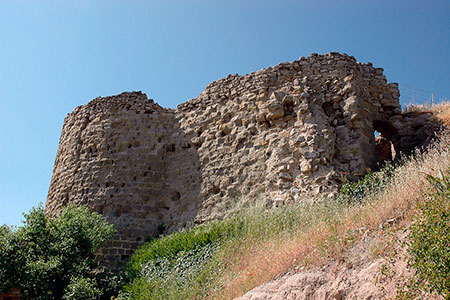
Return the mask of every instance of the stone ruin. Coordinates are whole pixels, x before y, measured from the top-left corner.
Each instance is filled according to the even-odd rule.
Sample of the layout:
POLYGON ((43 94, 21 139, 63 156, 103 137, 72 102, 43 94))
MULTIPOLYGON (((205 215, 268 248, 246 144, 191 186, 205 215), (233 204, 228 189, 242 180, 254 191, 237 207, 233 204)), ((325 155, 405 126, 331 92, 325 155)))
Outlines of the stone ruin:
POLYGON ((111 269, 118 269, 124 264, 137 246, 160 233, 226 216, 238 206, 260 201, 269 208, 287 202, 303 201, 320 193, 332 199, 337 192, 344 172, 350 180, 358 179, 401 151, 407 151, 426 142, 437 127, 430 114, 402 114, 397 83, 387 83, 382 68, 374 68, 371 63, 362 64, 346 54, 331 53, 324 55, 315 54, 242 76, 235 74, 211 83, 198 97, 181 104, 175 109, 163 108, 140 92, 127 92, 119 95, 95 99, 77 108, 65 118, 46 204, 46 212, 54 216, 66 204, 86 205, 114 224, 118 232, 99 256, 111 269))

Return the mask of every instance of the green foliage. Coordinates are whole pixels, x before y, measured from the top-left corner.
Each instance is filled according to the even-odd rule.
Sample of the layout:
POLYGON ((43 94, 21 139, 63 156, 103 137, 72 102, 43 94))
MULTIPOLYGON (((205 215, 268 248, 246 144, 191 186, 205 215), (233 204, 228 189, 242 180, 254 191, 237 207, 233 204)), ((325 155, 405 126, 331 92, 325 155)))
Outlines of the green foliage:
POLYGON ((410 292, 421 291, 434 292, 445 297, 446 299, 450 299, 450 170, 445 174, 441 171, 439 177, 427 176, 428 181, 432 184, 433 189, 429 193, 427 199, 419 204, 419 209, 420 213, 411 227, 408 249, 410 256, 409 262, 416 271, 416 275, 410 286, 410 292))
POLYGON ((126 276, 130 282, 125 288, 121 298, 136 299, 188 299, 196 295, 205 283, 205 276, 202 275, 208 267, 220 241, 238 234, 242 230, 243 222, 235 218, 224 221, 214 221, 208 224, 185 230, 161 237, 145 244, 132 256, 125 270, 126 276))
POLYGON ((75 278, 71 278, 70 284, 66 287, 64 295, 62 299, 65 300, 95 300, 100 298, 101 292, 97 287, 96 281, 90 279, 82 277, 75 278))
MULTIPOLYGON (((19 288, 27 299, 43 300, 62 299, 65 291, 77 293, 88 287, 90 283, 94 284, 99 276, 92 272, 97 265, 94 255, 101 245, 113 235, 113 226, 109 224, 98 214, 89 212, 88 208, 69 206, 63 209, 57 218, 51 218, 45 215, 43 206, 37 208, 33 208, 28 214, 24 214, 25 219, 24 225, 14 229, 3 224, 0 231, 0 291, 5 291, 11 288, 19 288)), ((65 299, 80 299, 78 298, 69 298, 66 294, 65 299)), ((98 298, 83 298, 85 299, 97 299, 98 298)), ((100 276, 108 276, 106 273, 100 276)))
POLYGON ((132 256, 126 268, 126 272, 129 283, 125 286, 119 298, 136 300, 145 299, 206 299, 208 294, 223 287, 224 283, 220 281, 220 276, 225 270, 227 262, 223 260, 224 254, 238 248, 252 240, 261 241, 300 230, 314 224, 315 220, 327 218, 332 228, 346 204, 340 203, 318 202, 313 204, 301 204, 284 206, 267 211, 263 206, 245 210, 225 220, 215 221, 161 237, 145 244, 132 256))
POLYGON ((368 195, 376 192, 381 190, 387 186, 391 180, 395 170, 396 166, 392 163, 386 163, 380 171, 376 172, 369 171, 361 180, 354 182, 346 182, 344 177, 344 183, 341 187, 339 193, 341 197, 346 199, 359 201, 368 195))
POLYGON ((195 298, 205 290, 206 278, 209 272, 207 270, 211 267, 211 263, 216 250, 216 244, 211 244, 186 252, 179 252, 177 256, 171 259, 164 257, 160 257, 155 261, 151 260, 142 265, 140 276, 135 279, 126 289, 128 293, 128 299, 190 299, 195 298))
POLYGON ((145 244, 134 253, 125 269, 126 276, 131 279, 141 274, 143 267, 150 263, 160 266, 162 258, 168 261, 176 261, 180 256, 189 253, 201 253, 206 248, 220 240, 225 238, 234 236, 240 232, 244 225, 244 221, 237 217, 222 221, 213 221, 205 225, 198 226, 194 228, 188 229, 155 239, 145 244))

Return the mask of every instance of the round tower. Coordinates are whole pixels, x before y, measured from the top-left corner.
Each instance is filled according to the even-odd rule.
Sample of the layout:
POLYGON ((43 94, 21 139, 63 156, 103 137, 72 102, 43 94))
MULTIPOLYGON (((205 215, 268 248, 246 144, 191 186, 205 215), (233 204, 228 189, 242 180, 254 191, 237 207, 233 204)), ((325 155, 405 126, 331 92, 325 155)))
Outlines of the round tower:
MULTIPOLYGON (((112 242, 102 251, 100 259, 113 269, 122 266, 134 249, 148 238, 156 235, 160 229, 189 222, 195 215, 195 203, 180 204, 184 197, 197 198, 191 194, 196 192, 195 183, 189 184, 191 190, 185 191, 176 174, 170 174, 168 162, 189 158, 189 151, 184 151, 177 156, 183 142, 183 136, 177 127, 173 110, 162 108, 140 92, 132 92, 110 97, 97 98, 82 106, 78 107, 65 118, 46 204, 46 212, 55 216, 61 208, 69 203, 89 206, 92 210, 104 215, 106 219, 115 225, 117 233, 112 242), (168 176, 172 179, 169 187, 168 176)), ((195 159, 188 160, 190 167, 195 159)))

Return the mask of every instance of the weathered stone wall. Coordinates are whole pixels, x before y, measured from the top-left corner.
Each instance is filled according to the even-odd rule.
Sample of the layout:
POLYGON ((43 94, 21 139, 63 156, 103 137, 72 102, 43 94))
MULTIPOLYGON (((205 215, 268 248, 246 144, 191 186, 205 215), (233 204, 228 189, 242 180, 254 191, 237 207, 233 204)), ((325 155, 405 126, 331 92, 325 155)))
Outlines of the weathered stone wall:
POLYGON ((210 84, 199 97, 180 105, 177 110, 180 120, 181 128, 197 147, 203 175, 201 183, 201 209, 197 217, 202 220, 216 217, 226 212, 223 208, 230 199, 236 198, 242 201, 258 196, 264 197, 268 206, 291 200, 297 201, 306 193, 335 192, 339 182, 339 172, 346 172, 352 179, 364 175, 368 167, 374 167, 375 161, 374 120, 386 120, 400 113, 397 84, 387 85, 383 70, 373 68, 371 64, 359 64, 351 57, 334 53, 322 56, 316 55, 289 63, 285 63, 243 76, 231 75, 210 84))
POLYGON ((359 178, 377 163, 374 130, 378 131, 398 149, 403 150, 420 143, 414 131, 407 127, 418 123, 414 117, 402 115, 399 103, 399 92, 396 84, 388 84, 381 68, 375 68, 370 64, 357 63, 353 57, 336 53, 323 55, 314 54, 290 63, 284 63, 243 76, 231 75, 212 83, 196 98, 179 105, 176 110, 164 109, 139 92, 121 94, 116 96, 94 99, 86 105, 78 107, 65 119, 46 207, 47 211, 54 216, 66 203, 86 204, 115 224, 118 232, 114 240, 104 249, 103 258, 113 268, 120 267, 135 247, 162 229, 171 230, 192 224, 226 216, 238 203, 243 204, 259 199, 268 207, 324 192, 332 199, 339 185, 340 172, 345 172, 352 179, 359 178))
POLYGON ((147 238, 156 235, 161 225, 168 226, 183 226, 192 221, 196 215, 200 178, 198 171, 199 167, 195 149, 186 147, 188 143, 179 127, 173 110, 164 109, 147 98, 143 93, 124 93, 117 96, 94 99, 86 105, 78 107, 65 119, 46 205, 47 211, 53 215, 69 202, 86 205, 105 216, 109 221, 115 224, 118 232, 103 253, 103 260, 115 262, 111 265, 114 269, 120 266, 137 246, 147 238))

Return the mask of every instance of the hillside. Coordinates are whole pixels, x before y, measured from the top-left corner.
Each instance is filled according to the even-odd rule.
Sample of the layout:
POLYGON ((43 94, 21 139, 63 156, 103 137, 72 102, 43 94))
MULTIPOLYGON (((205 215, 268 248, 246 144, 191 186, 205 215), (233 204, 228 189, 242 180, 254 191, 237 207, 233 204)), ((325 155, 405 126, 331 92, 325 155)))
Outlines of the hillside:
MULTIPOLYGON (((379 172, 370 173, 358 183, 347 183, 335 202, 323 201, 318 197, 308 204, 282 206, 268 211, 264 207, 240 208, 235 216, 225 220, 214 222, 160 238, 145 245, 136 252, 127 268, 131 281, 124 290, 129 299, 234 299, 309 299, 383 299, 395 297, 399 289, 405 288, 409 279, 414 277, 414 270, 407 266, 405 242, 414 216, 418 214, 417 205, 427 200, 431 186, 425 175, 438 176, 439 172, 448 170, 450 165, 450 134, 444 130, 436 140, 429 145, 426 151, 416 151, 413 155, 399 159, 395 165, 389 164, 379 172)), ((409 107, 410 113, 432 112, 444 125, 449 126, 450 104, 442 104, 431 107, 409 107)), ((441 299, 428 294, 420 294, 422 299, 441 299)))
MULTIPOLYGON (((407 278, 414 277, 414 269, 407 265, 407 240, 411 218, 415 211, 415 205, 419 202, 424 200, 423 195, 429 187, 419 186, 423 181, 422 174, 435 174, 435 170, 447 170, 450 166, 450 159, 448 151, 450 144, 450 139, 447 132, 441 136, 441 141, 432 146, 424 156, 420 155, 409 161, 399 170, 396 178, 390 187, 373 197, 380 197, 380 204, 395 203, 399 206, 392 210, 389 218, 384 217, 378 228, 364 226, 358 229, 360 239, 344 251, 338 259, 331 260, 319 266, 312 266, 306 269, 289 271, 283 276, 270 281, 250 291, 235 300, 296 299, 376 299, 396 298, 399 287, 403 287, 407 282, 407 278), (399 204, 406 199, 406 203, 399 204)), ((447 128, 450 124, 450 106, 447 102, 436 106, 409 106, 408 111, 420 113, 431 111, 447 128)), ((422 299, 445 299, 435 295, 421 294, 422 299)))

